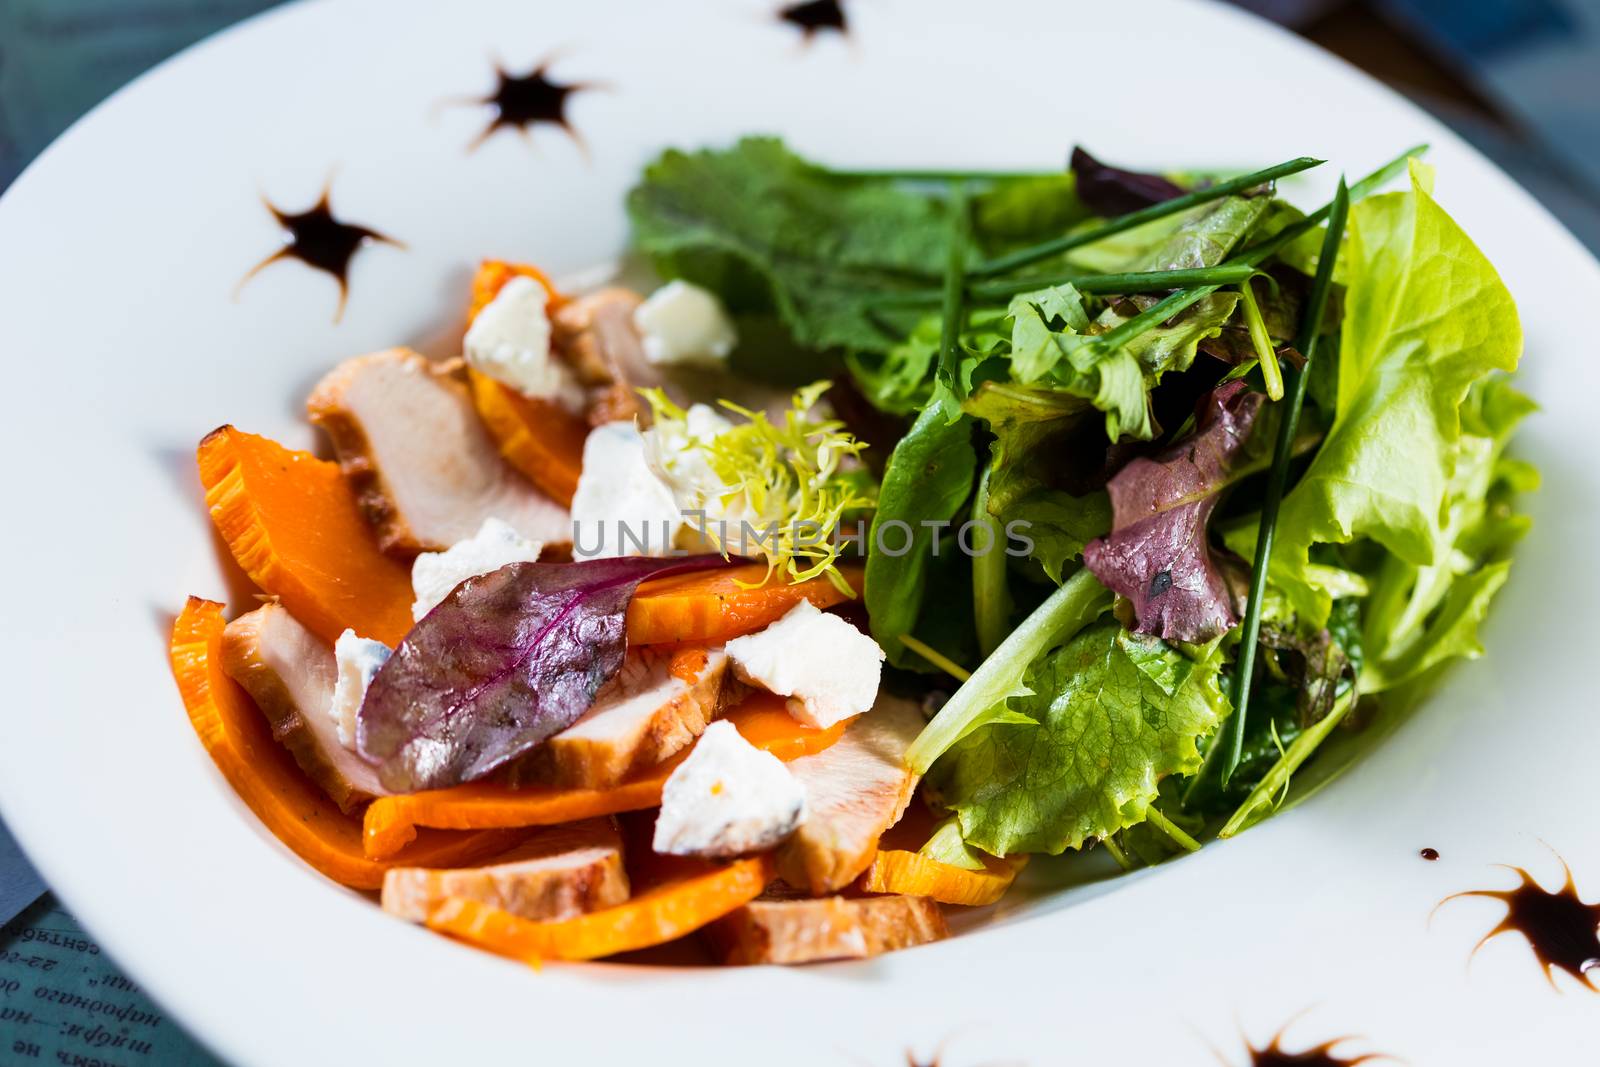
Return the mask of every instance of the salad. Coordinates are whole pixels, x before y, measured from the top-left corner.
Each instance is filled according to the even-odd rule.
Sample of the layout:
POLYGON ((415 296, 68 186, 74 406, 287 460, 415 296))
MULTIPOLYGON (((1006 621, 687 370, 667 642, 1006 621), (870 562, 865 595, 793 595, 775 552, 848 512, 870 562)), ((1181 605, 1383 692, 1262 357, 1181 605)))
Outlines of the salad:
POLYGON ((175 624, 170 659, 192 724, 221 771, 266 827, 308 864, 404 920, 524 962, 612 958, 670 946, 667 958, 769 964, 863 957, 948 937, 947 910, 996 904, 1036 855, 1098 875, 1161 862, 1242 831, 1336 774, 1466 657, 1528 521, 1514 509, 1538 475, 1505 448, 1533 404, 1509 383, 1523 347, 1516 307, 1494 269, 1433 197, 1434 174, 1412 149, 1308 213, 1278 195, 1276 183, 1322 164, 1304 157, 1243 175, 1129 172, 1077 150, 1058 173, 836 171, 802 160, 775 139, 751 138, 724 149, 663 153, 628 194, 635 260, 659 276, 646 290, 555 281, 533 264, 485 261, 472 282, 460 358, 440 362, 399 347, 333 366, 306 401, 334 461, 224 425, 199 444, 208 515, 261 602, 230 619, 222 603, 191 597, 175 624))

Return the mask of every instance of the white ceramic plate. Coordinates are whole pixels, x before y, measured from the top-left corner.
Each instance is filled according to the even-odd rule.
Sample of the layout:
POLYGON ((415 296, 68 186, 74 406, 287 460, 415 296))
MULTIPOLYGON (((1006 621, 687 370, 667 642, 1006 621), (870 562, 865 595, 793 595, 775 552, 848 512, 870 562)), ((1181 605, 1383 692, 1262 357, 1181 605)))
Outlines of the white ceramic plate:
POLYGON ((0 350, 6 360, 3 674, 0 792, 5 818, 49 882, 138 981, 223 1057, 238 1063, 716 1062, 900 1064, 949 1038, 945 1067, 992 1062, 1186 1064, 1245 1061, 1243 1036, 1259 1044, 1298 1013, 1287 1048, 1346 1034, 1419 1065, 1575 1062, 1600 1052, 1599 1000, 1563 978, 1553 991, 1519 939, 1501 938, 1467 961, 1499 906, 1466 900, 1426 919, 1447 892, 1507 882, 1496 861, 1560 874, 1541 837, 1570 860, 1583 891, 1600 895, 1593 764, 1600 738, 1592 687, 1597 477, 1593 460, 1600 269, 1525 193, 1429 118, 1339 62, 1235 10, 1201 3, 846 0, 851 32, 803 41, 763 0, 556 3, 351 1, 289 5, 197 47, 121 92, 54 145, 0 201, 0 350), (1237 840, 1140 876, 1049 897, 963 937, 863 964, 683 972, 637 967, 553 966, 538 974, 395 922, 295 861, 233 796, 192 735, 165 664, 166 631, 185 594, 227 595, 191 460, 196 440, 222 421, 310 447, 300 408, 309 383, 341 356, 451 335, 471 266, 485 254, 533 260, 561 272, 609 258, 625 244, 622 191, 661 146, 722 143, 749 131, 777 131, 814 157, 850 165, 1054 166, 1073 140, 1129 164, 1237 167, 1314 153, 1335 163, 1291 192, 1310 203, 1325 195, 1337 166, 1358 175, 1412 142, 1432 141, 1440 198, 1501 268, 1528 329, 1524 384, 1546 406, 1518 441, 1548 479, 1529 505, 1538 522, 1488 626, 1488 659, 1458 671, 1419 716, 1333 788, 1237 840), (358 254, 341 323, 332 281, 295 264, 271 267, 234 298, 235 283, 280 240, 260 194, 291 210, 309 205, 331 174, 337 212, 407 242, 358 254), (604 84, 571 96, 569 115, 588 152, 557 128, 502 134, 468 154, 488 112, 439 101, 490 90, 495 56, 517 71, 554 54, 553 79, 604 84))

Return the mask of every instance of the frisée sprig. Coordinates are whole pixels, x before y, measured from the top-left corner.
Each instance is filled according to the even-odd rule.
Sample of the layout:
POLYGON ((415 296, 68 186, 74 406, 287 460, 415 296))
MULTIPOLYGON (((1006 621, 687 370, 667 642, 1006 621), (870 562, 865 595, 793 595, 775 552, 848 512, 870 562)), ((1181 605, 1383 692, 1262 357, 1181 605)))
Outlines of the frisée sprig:
POLYGON ((816 417, 813 410, 831 382, 823 380, 798 389, 780 421, 725 399, 718 406, 742 420, 738 422, 677 406, 659 389, 641 391, 653 410, 653 423, 647 447, 651 462, 672 486, 681 508, 696 513, 696 528, 724 557, 736 552, 766 559, 769 579, 777 571, 796 584, 823 575, 841 591, 855 595, 836 565, 844 550, 844 540, 836 535, 844 516, 873 507, 876 487, 855 462, 866 445, 847 431, 841 421, 816 417))

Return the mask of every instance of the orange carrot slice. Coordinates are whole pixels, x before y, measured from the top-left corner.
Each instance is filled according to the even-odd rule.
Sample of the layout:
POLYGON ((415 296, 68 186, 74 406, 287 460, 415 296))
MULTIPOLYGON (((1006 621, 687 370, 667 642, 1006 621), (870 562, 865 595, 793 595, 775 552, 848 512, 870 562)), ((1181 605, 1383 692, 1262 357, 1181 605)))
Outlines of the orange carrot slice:
POLYGON ((412 589, 407 567, 382 553, 337 464, 288 449, 268 439, 225 426, 203 438, 198 450, 199 469, 211 518, 238 563, 263 591, 278 596, 297 619, 331 644, 348 627, 361 636, 396 645, 411 628, 412 589))
POLYGON ((866 892, 928 897, 942 903, 973 906, 992 904, 1001 898, 1026 862, 1025 856, 1004 859, 988 858, 984 870, 968 870, 931 859, 915 852, 891 850, 878 851, 871 866, 862 876, 860 886, 866 892))
POLYGON ((586 421, 554 402, 534 397, 527 397, 474 370, 468 371, 475 408, 504 458, 550 498, 569 508, 581 473, 583 450, 589 427, 586 421))
POLYGON ((786 763, 822 751, 837 741, 854 718, 842 720, 822 730, 802 725, 787 711, 785 698, 763 690, 757 690, 744 699, 727 717, 753 746, 771 753, 786 763))
POLYGON ((757 897, 773 877, 773 864, 769 856, 759 856, 718 867, 655 887, 620 905, 562 921, 532 922, 473 900, 449 897, 428 916, 428 927, 501 955, 535 965, 544 959, 577 960, 594 959, 662 944, 686 935, 726 915, 757 897))
POLYGON ((480 264, 472 282, 467 318, 469 322, 494 298, 508 281, 517 276, 531 277, 546 290, 549 309, 553 311, 569 303, 570 299, 558 291, 551 279, 540 269, 531 265, 497 260, 483 260, 480 264))
POLYGON ((237 793, 275 836, 310 865, 337 882, 360 889, 380 888, 385 871, 394 866, 445 867, 469 865, 491 857, 515 845, 524 834, 505 830, 468 834, 428 833, 385 861, 375 861, 363 855, 361 822, 340 812, 299 770, 286 750, 274 740, 268 723, 246 694, 221 668, 220 646, 224 625, 222 604, 190 597, 175 624, 169 649, 172 668, 190 720, 204 747, 237 793))
MULTIPOLYGON (((477 371, 468 371, 475 407, 505 459, 551 498, 569 508, 581 472, 583 448, 589 428, 585 419, 548 400, 526 397, 477 371)), ((530 265, 485 259, 473 279, 468 314, 469 324, 511 278, 521 276, 531 277, 545 289, 551 311, 569 302, 542 271, 530 265)))
MULTIPOLYGON (((461 830, 540 826, 657 807, 665 781, 687 755, 687 749, 619 785, 600 789, 536 787, 514 788, 498 782, 475 782, 445 789, 377 798, 365 812, 364 839, 366 854, 375 859, 388 859, 414 838, 419 826, 461 830)), ((772 698, 778 703, 750 700, 726 716, 752 744, 788 760, 824 750, 842 735, 845 722, 821 731, 799 723, 783 709, 780 698, 772 698)))
MULTIPOLYGON (((803 599, 822 610, 850 599, 824 576, 793 584, 778 572, 768 576, 765 564, 749 564, 718 570, 664 577, 641 583, 627 613, 628 638, 631 643, 650 644, 684 642, 715 643, 759 630, 779 619, 803 599)), ((839 569, 853 589, 861 589, 862 571, 858 566, 848 565, 839 569)))

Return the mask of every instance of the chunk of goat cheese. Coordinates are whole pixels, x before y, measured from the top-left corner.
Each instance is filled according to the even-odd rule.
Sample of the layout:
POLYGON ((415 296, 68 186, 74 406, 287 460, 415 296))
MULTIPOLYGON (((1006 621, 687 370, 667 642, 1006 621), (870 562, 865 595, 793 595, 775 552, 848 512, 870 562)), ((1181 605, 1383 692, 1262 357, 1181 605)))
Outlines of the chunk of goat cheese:
POLYGON ((873 639, 840 617, 823 612, 804 599, 776 622, 761 631, 726 642, 726 650, 740 678, 787 698, 788 711, 799 721, 817 728, 826 728, 871 708, 877 696, 885 654, 873 639))
POLYGON ((764 850, 779 844, 805 821, 805 792, 781 760, 749 744, 733 724, 721 719, 709 725, 689 755, 665 782, 653 842, 654 851, 665 854, 726 857, 764 850))
POLYGON ((585 441, 582 470, 571 504, 573 528, 573 554, 575 559, 608 558, 629 555, 664 556, 671 552, 684 521, 673 493, 647 462, 644 435, 630 422, 609 422, 593 428, 585 441))
POLYGON ((737 342, 735 326, 716 295, 701 287, 675 279, 657 290, 634 311, 634 324, 642 339, 645 356, 652 364, 715 367, 723 365, 737 342))
POLYGON ((711 467, 705 447, 734 425, 708 404, 697 403, 688 408, 681 423, 657 423, 643 433, 646 463, 673 495, 685 528, 678 538, 679 546, 694 551, 718 551, 722 541, 737 538, 742 550, 745 539, 737 524, 744 512, 742 494, 731 491, 711 467))
POLYGON ((542 285, 530 277, 520 276, 508 280, 494 298, 476 314, 464 338, 464 355, 469 366, 526 396, 556 401, 576 414, 585 410, 585 395, 572 371, 553 354, 551 343, 551 326, 547 311, 547 295, 542 285))
POLYGON ((334 645, 337 675, 329 711, 337 730, 340 744, 355 752, 357 717, 372 679, 391 656, 392 649, 378 641, 360 637, 351 629, 345 629, 334 645))
POLYGON ((415 599, 412 610, 414 620, 419 621, 446 598, 464 580, 495 571, 512 563, 537 561, 542 549, 542 543, 525 539, 507 523, 492 517, 485 520, 477 533, 472 537, 457 543, 445 551, 420 553, 412 565, 412 584, 415 599))

